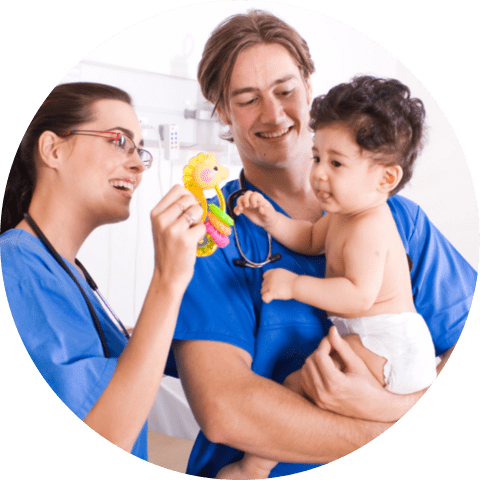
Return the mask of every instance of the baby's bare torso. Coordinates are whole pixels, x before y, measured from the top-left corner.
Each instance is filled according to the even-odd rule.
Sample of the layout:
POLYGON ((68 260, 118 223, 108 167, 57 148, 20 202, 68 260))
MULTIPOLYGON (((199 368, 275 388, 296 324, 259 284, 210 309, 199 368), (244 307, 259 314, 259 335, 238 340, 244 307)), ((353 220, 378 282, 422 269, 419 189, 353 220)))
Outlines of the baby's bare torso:
POLYGON ((378 253, 356 246, 352 237, 363 239, 359 244, 369 244, 369 240, 375 240, 376 245, 380 245, 386 251, 379 293, 372 307, 367 310, 348 314, 340 312, 328 312, 329 314, 347 318, 354 318, 378 315, 388 313, 399 313, 407 311, 416 311, 413 300, 408 261, 404 247, 388 205, 385 204, 370 211, 362 213, 354 217, 346 217, 341 215, 331 214, 330 222, 325 243, 325 252, 327 261, 326 278, 335 277, 349 277, 345 260, 346 252, 358 262, 369 262, 368 256, 378 253))

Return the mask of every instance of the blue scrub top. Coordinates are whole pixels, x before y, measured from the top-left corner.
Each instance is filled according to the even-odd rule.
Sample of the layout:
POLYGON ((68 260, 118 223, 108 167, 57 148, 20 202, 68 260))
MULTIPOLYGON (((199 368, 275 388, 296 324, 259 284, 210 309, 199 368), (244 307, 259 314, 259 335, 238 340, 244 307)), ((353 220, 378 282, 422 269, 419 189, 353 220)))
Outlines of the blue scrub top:
MULTIPOLYGON (((86 293, 96 312, 106 339, 110 358, 104 356, 102 346, 87 305, 79 289, 38 238, 21 229, 12 229, 0 236, 1 265, 6 292, 13 318, 25 347, 42 376, 57 395, 82 421, 106 388, 116 367, 118 358, 128 341, 107 315, 100 302, 76 267, 64 259, 86 293)), ((131 453, 147 461, 147 424, 144 425, 131 453)))
MULTIPOLYGON (((262 302, 260 292, 263 273, 270 268, 284 268, 300 274, 323 277, 325 272, 325 256, 308 257, 292 252, 273 240, 273 253, 281 253, 283 259, 260 269, 242 268, 233 265, 233 260, 240 257, 232 234, 229 245, 208 257, 199 258, 196 263, 194 276, 185 294, 174 336, 175 340, 210 340, 228 343, 246 350, 253 358, 252 371, 280 383, 292 372, 300 368, 328 332, 330 325, 325 312, 293 300, 285 301, 275 300, 268 304, 262 302)), ((407 252, 413 260, 412 280, 416 309, 425 318, 433 338, 437 355, 443 353, 457 342, 471 306, 477 274, 427 218, 424 212, 414 203, 400 196, 395 196, 388 201, 407 252)), ((200 431, 190 457, 187 474, 213 478, 222 467, 241 458, 243 453, 227 446, 211 443, 200 431)), ((248 258, 255 262, 264 261, 268 249, 267 237, 264 230, 250 222, 245 216, 235 219, 241 247, 248 258)), ((270 477, 289 475, 319 466, 308 464, 280 463, 272 470, 270 477)), ((225 198, 241 187, 236 179, 223 187, 225 198)), ((166 374, 177 376, 173 355, 170 354, 166 374)), ((247 188, 256 190, 252 185, 247 183, 247 188)), ((284 212, 273 202, 277 210, 284 212)))

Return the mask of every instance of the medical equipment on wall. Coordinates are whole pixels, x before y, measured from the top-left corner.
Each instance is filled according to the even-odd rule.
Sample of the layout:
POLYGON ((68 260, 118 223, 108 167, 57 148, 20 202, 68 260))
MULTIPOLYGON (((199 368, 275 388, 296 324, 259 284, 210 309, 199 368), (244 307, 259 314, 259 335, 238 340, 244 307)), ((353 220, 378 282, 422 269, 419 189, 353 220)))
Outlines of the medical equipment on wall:
POLYGON ((164 147, 164 156, 165 160, 174 161, 178 160, 179 158, 180 147, 179 142, 179 128, 178 124, 167 124, 165 125, 160 125, 159 128, 160 136, 163 141, 164 147))
MULTIPOLYGON (((100 339, 105 357, 109 358, 108 346, 98 317, 86 293, 80 284, 57 251, 49 241, 41 230, 28 213, 24 213, 24 218, 50 253, 72 279, 80 291, 87 304, 90 313, 96 330, 100 339)), ((115 314, 106 301, 100 293, 96 284, 93 279, 82 264, 75 258, 75 263, 83 273, 87 282, 94 292, 99 298, 114 318, 126 338, 130 338, 129 334, 120 320, 115 314)))
POLYGON ((226 206, 223 194, 219 187, 220 183, 228 178, 230 172, 226 168, 218 164, 215 157, 212 153, 207 154, 201 153, 190 160, 188 164, 183 170, 183 180, 185 187, 196 197, 203 209, 202 221, 205 225, 207 232, 203 240, 198 244, 197 251, 197 256, 201 257, 208 256, 214 253, 217 247, 224 248, 229 242, 228 235, 231 234, 231 225, 233 225, 233 220, 226 212, 226 206), (215 189, 219 200, 219 208, 215 204, 207 205, 207 201, 203 191, 207 189, 215 189))
MULTIPOLYGON (((268 252, 264 261, 258 263, 254 262, 247 258, 241 248, 235 223, 233 223, 233 227, 236 245, 242 258, 233 260, 234 265, 240 267, 261 268, 269 263, 273 263, 281 259, 281 253, 272 254, 272 236, 267 231, 268 245, 268 252)), ((242 168, 239 179, 240 189, 229 195, 227 202, 228 207, 228 211, 235 219, 234 208, 234 201, 240 196, 244 194, 247 190, 244 172, 242 168)))

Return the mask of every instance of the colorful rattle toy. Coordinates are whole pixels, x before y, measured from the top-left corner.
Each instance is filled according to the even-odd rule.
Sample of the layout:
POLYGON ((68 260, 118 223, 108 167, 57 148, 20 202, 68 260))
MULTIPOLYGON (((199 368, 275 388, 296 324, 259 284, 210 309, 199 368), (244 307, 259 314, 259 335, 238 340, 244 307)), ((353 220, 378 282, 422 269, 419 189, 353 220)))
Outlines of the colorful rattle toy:
POLYGON ((207 233, 202 241, 198 243, 197 252, 197 256, 208 256, 214 253, 217 247, 224 248, 229 242, 228 236, 231 234, 231 227, 233 224, 233 220, 226 212, 226 206, 224 197, 222 192, 218 186, 222 181, 227 179, 229 174, 228 169, 219 165, 214 155, 202 153, 190 160, 188 164, 183 171, 183 181, 186 188, 193 193, 200 203, 203 209, 203 213, 202 220, 206 227, 207 233), (207 199, 202 191, 207 189, 215 189, 218 197, 220 206, 213 204, 207 205, 207 199))

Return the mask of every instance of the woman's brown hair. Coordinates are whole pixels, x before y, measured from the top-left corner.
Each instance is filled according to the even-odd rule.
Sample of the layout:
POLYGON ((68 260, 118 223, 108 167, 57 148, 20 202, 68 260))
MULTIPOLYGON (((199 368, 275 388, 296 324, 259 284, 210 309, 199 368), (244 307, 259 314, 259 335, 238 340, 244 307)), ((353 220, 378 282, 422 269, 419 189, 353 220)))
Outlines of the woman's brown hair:
POLYGON ((71 130, 94 119, 92 106, 94 102, 105 99, 119 100, 131 105, 131 97, 124 91, 112 86, 97 83, 79 82, 59 85, 52 90, 35 115, 26 131, 15 156, 6 186, 1 218, 0 234, 14 227, 23 219, 23 215, 27 212, 31 201, 36 182, 36 161, 38 140, 41 134, 46 131, 51 131, 57 134, 62 131, 71 130))

